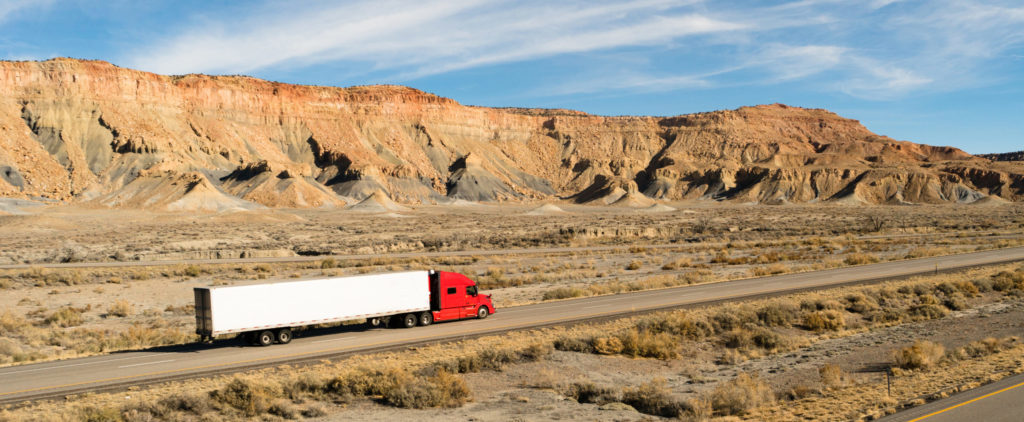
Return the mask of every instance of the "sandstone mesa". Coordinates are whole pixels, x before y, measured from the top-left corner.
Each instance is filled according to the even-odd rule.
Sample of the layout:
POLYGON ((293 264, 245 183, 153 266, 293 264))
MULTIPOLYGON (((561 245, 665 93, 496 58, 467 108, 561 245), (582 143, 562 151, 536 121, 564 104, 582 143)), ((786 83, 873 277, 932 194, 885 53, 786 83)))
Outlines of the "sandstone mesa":
POLYGON ((574 111, 463 106, 455 101, 401 86, 329 87, 291 85, 238 76, 165 76, 117 67, 106 62, 56 58, 41 62, 0 62, 0 197, 45 199, 104 206, 169 210, 223 210, 258 206, 298 208, 351 205, 363 200, 445 204, 460 201, 564 200, 602 205, 649 207, 657 200, 724 200, 770 204, 828 201, 877 204, 1018 201, 1024 199, 1024 164, 990 160, 950 147, 936 147, 877 136, 859 123, 824 110, 768 105, 669 117, 596 116, 574 111))

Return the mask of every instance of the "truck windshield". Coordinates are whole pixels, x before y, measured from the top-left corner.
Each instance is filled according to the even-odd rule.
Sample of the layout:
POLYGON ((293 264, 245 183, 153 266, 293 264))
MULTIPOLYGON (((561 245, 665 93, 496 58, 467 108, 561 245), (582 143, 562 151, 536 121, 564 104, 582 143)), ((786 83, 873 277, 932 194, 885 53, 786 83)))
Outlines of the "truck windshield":
POLYGON ((467 294, 468 295, 472 296, 476 296, 477 294, 477 287, 475 286, 467 286, 466 290, 467 294))

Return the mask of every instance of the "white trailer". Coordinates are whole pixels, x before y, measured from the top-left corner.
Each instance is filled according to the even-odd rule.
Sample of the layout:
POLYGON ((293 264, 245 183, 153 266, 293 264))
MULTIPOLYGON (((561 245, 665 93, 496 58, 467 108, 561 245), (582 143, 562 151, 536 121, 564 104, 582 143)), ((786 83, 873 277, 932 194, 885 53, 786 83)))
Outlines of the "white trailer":
POLYGON ((274 342, 285 343, 291 341, 291 328, 296 327, 367 318, 374 321, 394 315, 411 314, 431 310, 430 272, 425 271, 395 273, 228 287, 202 287, 194 289, 197 327, 196 332, 206 340, 220 335, 236 333, 248 333, 255 344, 267 345, 274 342))

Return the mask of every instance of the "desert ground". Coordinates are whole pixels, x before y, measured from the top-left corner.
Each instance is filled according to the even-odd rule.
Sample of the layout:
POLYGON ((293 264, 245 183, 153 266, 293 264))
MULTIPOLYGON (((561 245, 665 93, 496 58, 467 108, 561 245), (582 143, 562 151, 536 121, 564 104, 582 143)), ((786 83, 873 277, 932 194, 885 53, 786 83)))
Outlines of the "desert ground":
MULTIPOLYGON (((191 303, 193 286, 241 284, 412 269, 438 269, 469 274, 502 307, 544 301, 1024 245, 1024 207, 1015 204, 891 206, 798 205, 754 206, 740 204, 668 203, 651 208, 603 207, 548 203, 504 205, 394 206, 384 202, 368 209, 305 209, 183 214, 68 207, 7 207, 8 215, 1 215, 0 274, 0 364, 9 365, 195 341, 191 303), (298 262, 209 263, 208 258, 300 258, 298 262), (101 263, 81 269, 50 264, 101 263)), ((429 360, 427 351, 397 367, 390 358, 366 356, 303 371, 311 386, 331 377, 350 381, 352 367, 372 368, 364 378, 447 384, 454 398, 399 397, 388 391, 303 389, 271 370, 145 388, 128 396, 106 395, 8 409, 0 419, 21 420, 55 405, 54 420, 78 420, 105 414, 116 420, 325 419, 630 420, 660 417, 805 420, 870 418, 954 389, 986 381, 982 367, 1011 373, 1024 355, 1018 343, 1024 268, 1010 265, 875 286, 836 289, 757 302, 623 319, 607 323, 523 332, 504 340, 510 357, 476 356, 484 339, 437 348, 495 363, 465 367, 429 360), (839 399, 850 390, 862 397, 878 393, 882 367, 899 366, 894 396, 848 402, 839 399), (929 341, 933 356, 925 365, 894 363, 893 352, 917 341, 929 341), (651 330, 651 320, 675 321, 681 314, 702 322, 695 334, 674 329, 651 330), (255 389, 267 399, 243 410, 225 394, 230 388, 255 389), (757 313, 774 303, 784 310, 781 322, 768 322, 757 313), (197 407, 167 402, 185 391, 207 391, 188 396, 197 407), (750 320, 721 322, 716 314, 754 315, 750 320), (722 402, 730 388, 741 390, 739 405, 722 402)))

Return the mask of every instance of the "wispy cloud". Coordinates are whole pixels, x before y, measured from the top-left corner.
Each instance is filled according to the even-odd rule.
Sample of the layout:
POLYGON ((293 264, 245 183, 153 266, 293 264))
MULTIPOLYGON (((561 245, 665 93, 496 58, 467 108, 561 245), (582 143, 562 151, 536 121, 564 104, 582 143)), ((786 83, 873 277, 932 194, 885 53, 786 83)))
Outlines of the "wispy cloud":
POLYGON ((55 1, 53 0, 5 0, 0 2, 0 23, 1 23, 16 13, 29 9, 47 7, 55 1))
POLYGON ((207 23, 182 31, 182 35, 146 48, 144 52, 128 59, 133 66, 164 73, 207 72, 248 72, 273 66, 346 61, 364 63, 374 69, 397 69, 408 78, 484 65, 627 46, 654 45, 689 35, 743 29, 745 24, 725 21, 678 9, 696 3, 690 0, 650 0, 627 2, 545 2, 535 1, 431 0, 414 3, 393 1, 365 1, 340 5, 330 4, 286 10, 268 10, 232 23, 207 23))
POLYGON ((345 3, 308 2, 299 7, 278 3, 256 6, 247 15, 203 18, 131 53, 122 62, 130 66, 161 73, 248 73, 338 64, 349 74, 375 75, 380 80, 404 81, 479 67, 620 50, 638 51, 662 59, 625 68, 607 63, 584 74, 566 74, 542 89, 557 96, 606 90, 642 91, 709 88, 714 86, 767 85, 807 81, 819 89, 840 92, 860 98, 886 100, 926 90, 953 90, 982 82, 986 63, 1024 45, 1024 8, 1008 0, 1004 3, 963 0, 873 0, 861 3, 832 0, 799 0, 764 7, 758 3, 738 5, 687 0, 583 1, 549 2, 538 0, 425 0, 418 2, 390 0, 359 0, 345 3), (700 56, 707 62, 695 62, 687 58, 700 56))

